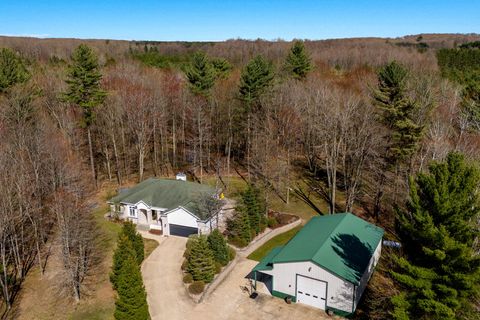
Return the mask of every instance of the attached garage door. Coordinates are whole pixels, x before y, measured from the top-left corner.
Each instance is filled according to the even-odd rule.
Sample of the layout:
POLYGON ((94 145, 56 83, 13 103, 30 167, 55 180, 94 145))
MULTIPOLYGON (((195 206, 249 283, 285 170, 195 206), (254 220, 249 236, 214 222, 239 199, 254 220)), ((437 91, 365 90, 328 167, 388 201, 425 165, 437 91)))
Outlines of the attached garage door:
POLYGON ((297 287, 296 302, 308 305, 325 310, 326 308, 326 301, 327 283, 323 281, 305 277, 297 274, 297 287))
POLYGON ((198 228, 189 227, 180 225, 173 224, 169 224, 170 234, 173 235, 187 237, 190 235, 194 234, 198 234, 198 228))

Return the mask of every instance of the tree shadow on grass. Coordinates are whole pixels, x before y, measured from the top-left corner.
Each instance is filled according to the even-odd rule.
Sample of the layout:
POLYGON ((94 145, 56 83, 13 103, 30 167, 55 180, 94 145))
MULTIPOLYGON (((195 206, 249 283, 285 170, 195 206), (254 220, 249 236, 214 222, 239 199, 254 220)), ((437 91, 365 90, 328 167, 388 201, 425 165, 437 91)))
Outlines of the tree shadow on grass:
POLYGON ((332 239, 334 244, 332 248, 337 255, 343 260, 344 264, 348 267, 350 272, 354 279, 358 280, 359 282, 368 265, 374 250, 371 246, 362 242, 357 236, 349 234, 338 234, 332 239))

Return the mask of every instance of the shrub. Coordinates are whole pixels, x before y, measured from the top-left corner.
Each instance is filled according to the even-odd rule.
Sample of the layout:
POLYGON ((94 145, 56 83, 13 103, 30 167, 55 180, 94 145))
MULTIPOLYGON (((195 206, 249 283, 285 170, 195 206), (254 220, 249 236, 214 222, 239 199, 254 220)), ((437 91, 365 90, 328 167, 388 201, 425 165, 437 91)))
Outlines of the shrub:
POLYGON ((189 292, 193 294, 200 294, 204 291, 205 285, 206 284, 202 281, 194 281, 189 287, 189 292))
POLYGON ((190 273, 186 273, 183 278, 183 282, 187 284, 192 283, 193 281, 193 277, 190 273))
POLYGON ((186 259, 185 258, 181 266, 181 270, 185 271, 187 269, 188 265, 188 260, 186 259))
POLYGON ((187 267, 187 271, 192 274, 194 281, 202 281, 209 282, 213 279, 215 272, 215 267, 212 250, 210 248, 207 239, 204 235, 196 238, 192 244, 187 267))
POLYGON ((228 248, 229 259, 231 262, 234 258, 235 260, 236 254, 236 253, 235 249, 234 249, 231 247, 228 248))
POLYGON ((269 217, 267 220, 268 227, 271 228, 275 228, 278 224, 278 222, 276 218, 274 217, 269 217))
POLYGON ((230 238, 229 241, 231 244, 237 247, 242 248, 246 246, 247 244, 247 243, 244 239, 235 236, 235 237, 230 238))
POLYGON ((219 262, 215 262, 215 272, 216 274, 220 273, 223 267, 223 265, 219 262))
POLYGON ((144 259, 144 244, 142 236, 136 231, 136 227, 135 226, 132 222, 128 221, 126 221, 123 225, 122 231, 122 235, 126 236, 131 242, 135 250, 136 254, 137 263, 140 265, 144 259))
POLYGON ((218 262, 222 264, 226 264, 228 261, 228 251, 227 244, 224 237, 223 236, 219 231, 220 230, 216 229, 214 231, 209 234, 207 239, 208 241, 209 246, 213 253, 213 256, 216 262, 218 262))

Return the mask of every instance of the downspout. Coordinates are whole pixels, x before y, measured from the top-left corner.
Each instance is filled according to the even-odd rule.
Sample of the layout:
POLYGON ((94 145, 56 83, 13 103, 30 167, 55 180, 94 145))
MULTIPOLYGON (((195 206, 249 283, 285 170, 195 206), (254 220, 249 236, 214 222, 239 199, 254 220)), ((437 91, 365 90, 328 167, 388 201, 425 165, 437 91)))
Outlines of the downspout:
POLYGON ((353 288, 353 294, 352 309, 352 314, 354 313, 355 307, 355 302, 356 290, 356 286, 354 283, 353 288))

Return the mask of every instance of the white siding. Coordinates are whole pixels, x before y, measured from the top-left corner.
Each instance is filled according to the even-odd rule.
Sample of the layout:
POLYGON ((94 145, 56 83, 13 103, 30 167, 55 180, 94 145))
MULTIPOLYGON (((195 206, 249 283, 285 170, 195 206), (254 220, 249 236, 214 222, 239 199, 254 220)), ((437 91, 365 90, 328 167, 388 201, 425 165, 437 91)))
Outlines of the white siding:
POLYGON ((274 264, 273 270, 261 272, 273 275, 273 290, 281 292, 295 297, 296 291, 296 276, 297 274, 327 282, 327 306, 348 312, 352 312, 354 285, 341 279, 311 262, 293 262, 289 263, 282 263, 274 264))
POLYGON ((357 288, 356 286, 355 295, 355 303, 354 308, 355 310, 357 306, 366 287, 370 278, 373 273, 378 262, 380 258, 382 241, 380 241, 371 258, 368 266, 367 269, 360 280, 360 284, 357 288))
POLYGON ((212 231, 217 228, 217 220, 215 216, 214 218, 205 222, 198 222, 198 226, 201 234, 208 234, 212 231))
POLYGON ((168 213, 167 212, 168 222, 169 224, 173 224, 191 227, 195 228, 199 228, 198 227, 197 219, 185 210, 180 207, 168 213))

